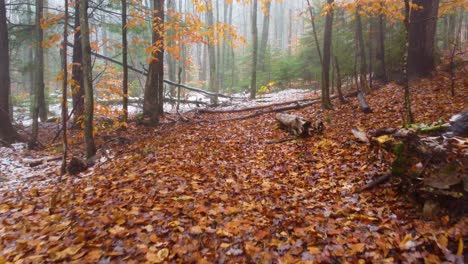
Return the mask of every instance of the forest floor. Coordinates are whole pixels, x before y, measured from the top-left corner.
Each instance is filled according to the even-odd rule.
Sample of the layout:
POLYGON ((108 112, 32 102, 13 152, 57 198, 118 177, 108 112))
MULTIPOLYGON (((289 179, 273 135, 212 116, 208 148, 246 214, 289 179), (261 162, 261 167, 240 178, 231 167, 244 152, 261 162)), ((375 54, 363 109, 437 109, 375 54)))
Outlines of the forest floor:
MULTIPOLYGON (((444 216, 441 221, 423 221, 420 207, 395 188, 390 182, 366 192, 357 192, 363 185, 387 171, 391 161, 376 159, 368 144, 358 143, 350 131, 357 126, 366 129, 402 126, 403 88, 391 83, 370 94, 367 99, 374 112, 370 114, 361 113, 356 97, 344 106, 334 99, 334 111, 322 111, 319 104, 289 112, 313 120, 324 120, 325 131, 306 139, 273 144, 266 142, 291 137, 279 128, 272 113, 236 121, 219 121, 256 112, 222 114, 186 112, 189 122, 172 122, 168 119, 158 127, 150 128, 131 124, 127 131, 100 132, 96 140, 101 153, 95 166, 76 176, 66 175, 59 181, 59 162, 47 163, 27 170, 36 170, 35 176, 21 181, 22 171, 3 171, 1 177, 18 179, 2 183, 0 198, 0 263, 21 261, 31 263, 62 261, 82 263, 141 262, 160 263, 164 262, 239 263, 273 262, 278 263, 316 262, 320 263, 413 262, 439 263, 443 261, 460 262, 467 258, 468 219, 465 215, 455 223, 444 216)), ((413 109, 417 122, 447 121, 450 116, 467 108, 468 71, 467 67, 457 73, 457 97, 450 96, 448 74, 440 71, 429 79, 424 79, 411 84, 413 109)), ((20 153, 34 157, 60 155, 57 145, 37 152, 11 150, 11 156, 20 153)), ((79 135, 74 132, 71 145, 73 153, 83 153, 79 135)), ((41 139, 47 143, 55 132, 51 129, 43 129, 41 139)))

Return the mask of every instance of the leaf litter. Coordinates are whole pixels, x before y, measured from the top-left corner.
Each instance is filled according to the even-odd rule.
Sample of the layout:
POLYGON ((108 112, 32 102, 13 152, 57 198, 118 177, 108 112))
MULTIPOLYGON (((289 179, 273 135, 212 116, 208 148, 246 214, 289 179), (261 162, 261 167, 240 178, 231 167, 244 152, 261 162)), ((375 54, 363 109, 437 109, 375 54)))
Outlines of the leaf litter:
MULTIPOLYGON (((366 144, 355 142, 350 129, 357 127, 367 129, 401 126, 402 88, 390 83, 367 97, 368 101, 374 110, 374 114, 366 115, 359 112, 358 103, 354 100, 342 106, 335 102, 335 111, 321 111, 318 105, 290 112, 312 120, 319 118, 325 121, 326 131, 307 139, 269 145, 265 141, 287 137, 278 127, 272 114, 231 122, 215 122, 236 114, 210 114, 190 113, 190 118, 211 121, 168 124, 153 129, 131 125, 125 135, 131 139, 131 143, 111 146, 113 157, 78 176, 66 176, 60 183, 56 174, 58 165, 49 164, 54 172, 36 171, 40 177, 20 181, 15 188, 8 188, 10 183, 3 183, 0 196, 0 262, 68 262, 87 263, 91 262, 168 263, 191 262, 208 263, 271 262, 275 263, 416 262, 437 263, 443 261, 463 263, 468 228, 466 216, 453 225, 421 220, 421 212, 408 198, 398 193, 389 183, 368 192, 356 192, 364 184, 387 170, 390 162, 374 156, 366 144)), ((447 119, 456 112, 466 108, 464 96, 450 97, 445 81, 435 78, 412 85, 414 113, 419 123, 447 119)), ((467 95, 467 87, 460 86, 458 93, 467 95)), ((18 170, 7 173, 32 173, 18 170)), ((75 142, 74 151, 82 150, 75 142)))

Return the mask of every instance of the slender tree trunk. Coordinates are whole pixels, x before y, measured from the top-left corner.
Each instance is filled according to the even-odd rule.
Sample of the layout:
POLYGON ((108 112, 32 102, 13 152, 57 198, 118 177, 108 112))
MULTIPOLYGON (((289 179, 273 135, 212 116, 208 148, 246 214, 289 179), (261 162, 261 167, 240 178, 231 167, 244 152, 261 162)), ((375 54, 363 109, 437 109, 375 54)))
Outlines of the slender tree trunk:
POLYGON ((68 116, 67 99, 68 74, 67 65, 68 67, 67 58, 67 47, 68 25, 68 0, 64 0, 64 6, 65 10, 64 15, 64 29, 63 34, 62 55, 63 53, 62 60, 63 60, 62 65, 63 76, 62 85, 62 133, 63 147, 62 154, 61 175, 63 175, 66 173, 67 159, 68 144, 67 143, 67 120, 68 116))
MULTIPOLYGON (((168 76, 169 80, 174 81, 175 81, 176 77, 176 64, 175 60, 171 54, 167 53, 166 60, 167 58, 168 72, 168 76)), ((176 11, 175 1, 173 0, 168 0, 167 2, 167 6, 168 14, 169 14, 176 11)), ((174 86, 170 86, 170 92, 171 96, 175 96, 176 91, 174 86)), ((168 46, 170 46, 174 45, 173 41, 169 40, 168 41, 168 46)), ((172 36, 174 30, 170 29, 168 34, 172 36)), ((167 22, 171 19, 170 15, 167 15, 167 22)))
POLYGON ((45 110, 44 78, 44 54, 42 45, 43 39, 43 31, 41 27, 41 23, 43 15, 43 0, 36 0, 36 40, 36 56, 35 65, 36 69, 35 74, 35 79, 33 103, 32 126, 32 133, 28 147, 33 148, 37 145, 38 129, 38 121, 39 117, 43 123, 47 118, 47 114, 45 110))
POLYGON ((319 56, 320 64, 323 65, 323 61, 321 51, 320 45, 318 39, 317 32, 315 24, 315 17, 313 12, 313 8, 311 5, 309 0, 307 0, 308 7, 311 20, 312 29, 316 47, 318 56, 319 56))
POLYGON ((72 63, 72 78, 71 85, 72 91, 73 111, 75 128, 80 128, 83 121, 84 109, 84 84, 82 62, 83 58, 82 53, 81 39, 80 20, 79 13, 80 15, 80 1, 76 1, 75 6, 75 15, 74 38, 73 48, 72 63))
POLYGON ((10 115, 10 107, 9 105, 10 91, 9 52, 8 33, 5 0, 0 0, 0 69, 0 139, 9 143, 13 142, 15 140, 19 138, 11 122, 10 115))
POLYGON ((408 66, 408 73, 410 77, 424 77, 429 75, 435 68, 435 39, 439 4, 439 0, 413 0, 412 3, 423 7, 423 9, 411 10, 410 14, 409 33, 409 43, 408 66))
MULTIPOLYGON (((387 76, 386 68, 385 53, 385 15, 381 9, 381 13, 380 13, 378 18, 379 22, 378 29, 378 37, 379 41, 377 43, 377 47, 375 56, 377 64, 376 70, 375 73, 377 79, 381 80, 385 83, 388 81, 387 76)), ((383 9, 384 2, 382 0, 381 3, 381 8, 383 9)))
POLYGON ((361 17, 359 13, 360 12, 360 8, 359 5, 356 11, 356 34, 357 42, 360 64, 360 77, 359 75, 360 86, 361 90, 366 92, 370 91, 367 83, 367 67, 365 51, 362 22, 361 17))
POLYGON ((404 0, 405 8, 405 16, 404 20, 405 30, 405 51, 403 57, 403 73, 404 91, 405 113, 405 117, 406 119, 404 123, 410 123, 408 124, 414 123, 414 120, 411 108, 410 90, 409 83, 409 74, 408 72, 409 68, 408 57, 410 52, 409 43, 410 21, 410 5, 409 0, 404 0))
POLYGON ((343 104, 347 103, 347 102, 344 97, 342 91, 342 84, 340 71, 339 64, 337 56, 334 56, 335 65, 336 69, 336 84, 338 93, 338 97, 341 103, 343 104))
POLYGON ((37 75, 35 79, 36 83, 36 93, 38 104, 39 117, 42 122, 45 122, 47 119, 47 107, 45 97, 44 71, 44 50, 42 46, 43 38, 43 31, 40 25, 43 18, 43 12, 44 8, 43 4, 43 0, 36 0, 36 30, 37 37, 36 35, 37 41, 36 58, 37 58, 35 67, 36 65, 37 69, 36 74, 37 75))
POLYGON ((152 43, 153 47, 152 52, 152 57, 150 62, 148 75, 145 87, 143 109, 143 115, 149 118, 152 123, 157 124, 161 115, 163 114, 163 97, 164 85, 163 81, 164 77, 164 37, 163 33, 164 23, 164 0, 153 0, 154 10, 152 36, 152 43))
POLYGON ((257 89, 256 85, 257 79, 257 66, 258 54, 257 56, 258 50, 258 42, 257 21, 257 14, 258 0, 253 0, 252 17, 252 63, 251 84, 250 98, 255 100, 257 89))
POLYGON ((127 36, 127 4, 126 0, 122 0, 121 2, 122 8, 122 52, 123 74, 122 86, 123 92, 123 122, 127 124, 128 118, 128 64, 127 53, 128 49, 127 36))
POLYGON ((373 88, 373 56, 372 49, 373 51, 372 38, 372 28, 370 25, 368 34, 369 36, 369 45, 368 49, 369 53, 369 67, 368 71, 369 75, 369 89, 372 90, 373 88))
POLYGON ((269 1, 265 4, 265 8, 263 21, 262 36, 259 53, 260 57, 259 64, 260 62, 260 70, 264 72, 266 71, 266 62, 267 48, 269 33, 270 18, 270 14, 271 2, 269 1))
POLYGON ((460 15, 459 22, 454 41, 452 45, 452 48, 450 56, 450 70, 451 90, 451 95, 455 97, 455 62, 454 64, 456 50, 459 43, 459 38, 461 34, 462 30, 463 20, 463 9, 460 13, 460 15))
POLYGON ((292 54, 292 22, 292 18, 293 14, 292 9, 289 9, 289 20, 288 37, 288 56, 291 56, 292 54))
MULTIPOLYGON (((326 15, 325 21, 324 42, 323 47, 324 51, 323 56, 322 70, 321 79, 321 92, 322 108, 327 109, 332 109, 333 107, 330 98, 330 85, 329 81, 330 67, 331 53, 333 18, 333 10, 334 9, 330 8, 326 15)), ((326 0, 329 5, 333 4, 334 0, 326 0)))
POLYGON ((81 31, 82 61, 84 84, 85 99, 84 108, 84 139, 86 151, 86 157, 89 159, 95 155, 96 151, 93 134, 93 121, 94 109, 93 86, 92 72, 91 51, 89 36, 90 35, 87 10, 88 6, 88 0, 80 0, 80 10, 79 14, 80 18, 81 31))
MULTIPOLYGON (((214 44, 214 39, 209 39, 208 42, 209 42, 208 46, 209 68, 210 72, 209 85, 209 89, 210 91, 215 93, 219 93, 218 79, 216 65, 216 52, 214 44)), ((207 23, 209 27, 214 27, 214 22, 213 7, 212 2, 213 1, 209 0, 208 5, 208 9, 206 14, 207 16, 207 23)), ((211 102, 213 104, 217 104, 218 102, 218 97, 216 97, 218 96, 212 97, 211 102)))

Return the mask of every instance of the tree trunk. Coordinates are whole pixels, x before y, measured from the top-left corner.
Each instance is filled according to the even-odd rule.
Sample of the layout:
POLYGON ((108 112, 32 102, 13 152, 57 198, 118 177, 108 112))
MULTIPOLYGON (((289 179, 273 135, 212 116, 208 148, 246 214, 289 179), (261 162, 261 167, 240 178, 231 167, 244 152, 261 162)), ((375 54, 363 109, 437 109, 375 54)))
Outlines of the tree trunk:
POLYGON ((42 19, 43 13, 43 0, 36 0, 36 22, 36 33, 36 50, 35 65, 36 69, 35 74, 34 95, 32 105, 33 105, 32 122, 32 131, 30 141, 28 145, 29 149, 35 147, 37 143, 38 131, 38 118, 40 117, 41 121, 46 121, 47 117, 46 112, 44 115, 45 107, 44 80, 44 56, 42 44, 43 38, 43 31, 40 24, 42 19))
MULTIPOLYGON (((381 9, 381 12, 378 17, 378 25, 375 25, 374 40, 376 44, 376 48, 374 54, 375 63, 374 68, 375 79, 383 81, 384 83, 387 82, 386 66, 385 57, 385 15, 381 9)), ((382 9, 384 4, 382 0, 381 5, 382 9)))
MULTIPOLYGON (((213 39, 209 39, 208 42, 208 47, 209 67, 210 73, 209 86, 209 90, 214 93, 219 93, 219 89, 218 82, 216 66, 216 52, 213 39)), ((208 9, 206 14, 207 16, 207 23, 209 27, 214 27, 214 20, 212 0, 209 0, 208 5, 208 9)), ((218 99, 216 96, 212 98, 211 102, 212 104, 216 104, 218 103, 218 99)))
POLYGON ((44 71, 44 50, 42 46, 43 38, 43 32, 42 28, 40 24, 43 18, 43 11, 44 7, 43 4, 43 0, 37 0, 36 3, 36 36, 37 45, 36 48, 36 79, 35 77, 36 85, 36 90, 35 92, 37 97, 38 109, 39 113, 38 114, 41 121, 44 122, 47 120, 47 109, 45 97, 44 71))
POLYGON ((15 130, 12 125, 9 112, 10 84, 9 59, 9 52, 8 33, 5 0, 0 0, 0 68, 0 139, 8 143, 10 143, 17 139, 18 137, 15 130))
MULTIPOLYGON (((176 62, 172 55, 168 53, 167 52, 166 56, 168 68, 168 76, 169 80, 174 81, 176 80, 176 62)), ((167 6, 168 14, 170 14, 170 12, 175 12, 175 1, 173 0, 168 0, 167 2, 167 6)), ((174 86, 170 86, 170 93, 173 98, 176 94, 176 91, 174 86)), ((167 43, 169 47, 175 44, 170 40, 169 39, 167 43)), ((171 27, 168 34, 171 35, 173 34, 173 30, 171 27)), ((171 17, 168 15, 167 17, 167 21, 170 21, 171 17)))
POLYGON ((321 65, 323 65, 323 59, 322 57, 320 45, 318 39, 317 32, 315 24, 315 17, 313 12, 313 8, 311 5, 309 0, 307 0, 308 7, 311 21, 312 29, 315 42, 318 56, 319 56, 319 60, 321 65))
POLYGON ((82 64, 84 83, 85 100, 84 107, 84 139, 86 151, 86 156, 88 159, 95 155, 96 151, 93 135, 93 117, 94 111, 93 86, 91 56, 91 50, 89 36, 90 32, 89 29, 87 9, 88 7, 88 0, 80 0, 80 10, 79 14, 81 29, 82 64))
POLYGON ((410 52, 409 43, 410 21, 410 5, 409 0, 404 0, 405 8, 405 16, 404 20, 405 32, 404 37, 405 35, 405 51, 403 57, 403 72, 404 92, 404 96, 405 114, 404 118, 403 123, 408 124, 414 123, 414 120, 411 108, 410 92, 409 81, 409 64, 408 60, 410 52))
POLYGON ((80 20, 79 16, 80 10, 80 1, 76 1, 75 8, 75 16, 74 39, 73 45, 72 66, 72 82, 71 80, 72 97, 74 113, 74 123, 76 128, 80 128, 83 121, 84 109, 84 85, 82 63, 81 33, 80 26, 80 20))
POLYGON ((337 56, 334 56, 335 65, 336 69, 336 84, 338 93, 338 97, 341 103, 343 104, 347 103, 347 102, 344 97, 342 91, 342 86, 340 70, 338 61, 337 56))
POLYGON ((411 12, 409 23, 409 42, 408 65, 408 73, 409 77, 424 77, 429 75, 435 68, 435 37, 439 4, 439 0, 413 0, 412 3, 423 7, 423 9, 411 10, 411 12))
POLYGON ((360 12, 360 8, 358 5, 356 12, 356 38, 358 49, 360 64, 360 75, 359 77, 360 89, 368 93, 369 89, 367 82, 367 67, 364 42, 363 34, 363 30, 361 16, 359 13, 360 12))
MULTIPOLYGON (((334 9, 330 8, 326 16, 325 23, 324 41, 323 48, 324 50, 323 57, 321 81, 321 94, 322 108, 327 109, 332 109, 332 104, 330 99, 329 80, 330 63, 331 55, 332 26, 333 20, 333 10, 334 9)), ((329 5, 333 4, 334 0, 326 0, 329 5)))
POLYGON ((128 116, 128 69, 127 52, 128 48, 127 37, 127 5, 126 0, 122 0, 121 2, 122 6, 122 52, 123 74, 122 84, 123 94, 123 122, 127 124, 128 116))
POLYGON ((270 14, 271 2, 269 1, 265 4, 265 8, 263 21, 262 36, 259 53, 259 62, 260 70, 264 72, 266 71, 266 57, 268 40, 269 32, 270 18, 270 14))
POLYGON ((154 8, 153 22, 152 39, 152 57, 149 66, 149 70, 145 87, 143 110, 143 115, 149 118, 151 123, 157 124, 161 115, 163 114, 163 95, 164 85, 163 81, 164 77, 164 38, 163 34, 164 22, 164 0, 153 0, 154 8))
POLYGON ((62 60, 63 60, 62 65, 63 76, 62 85, 62 133, 63 147, 62 154, 61 175, 63 175, 66 173, 67 159, 66 161, 68 148, 67 139, 67 120, 68 116, 67 99, 68 74, 67 64, 67 48, 68 26, 68 0, 65 0, 64 3, 65 12, 64 13, 64 27, 63 34, 62 55, 63 53, 62 60))
POLYGON ((256 84, 257 80, 257 64, 258 56, 257 58, 258 46, 258 42, 257 21, 257 12, 258 0, 253 0, 252 19, 252 65, 251 80, 251 84, 250 99, 255 99, 257 90, 256 84))

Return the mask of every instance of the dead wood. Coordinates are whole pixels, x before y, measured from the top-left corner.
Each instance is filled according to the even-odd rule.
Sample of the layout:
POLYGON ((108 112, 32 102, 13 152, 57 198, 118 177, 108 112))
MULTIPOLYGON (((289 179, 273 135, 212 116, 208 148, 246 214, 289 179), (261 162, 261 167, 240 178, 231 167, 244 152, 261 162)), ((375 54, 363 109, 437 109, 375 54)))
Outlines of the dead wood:
POLYGON ((313 101, 317 100, 317 98, 313 99, 306 99, 296 100, 278 103, 271 104, 258 106, 242 108, 238 109, 221 110, 211 109, 201 109, 197 112, 202 113, 230 113, 234 113, 245 112, 250 111, 263 109, 278 106, 280 106, 292 104, 297 104, 299 103, 313 101))
POLYGON ((61 160, 62 157, 60 156, 56 156, 54 157, 49 157, 38 159, 23 159, 22 161, 27 164, 31 167, 36 167, 45 163, 53 161, 61 160))
POLYGON ((287 142, 292 141, 297 139, 299 138, 296 137, 292 138, 288 138, 277 140, 266 141, 266 144, 275 144, 287 142))
POLYGON ((375 180, 359 189, 359 192, 371 189, 386 181, 391 177, 398 179, 397 189, 405 195, 410 195, 414 200, 423 204, 427 201, 433 201, 442 206, 446 213, 450 214, 452 218, 456 218, 466 213, 468 201, 468 159, 465 153, 466 138, 456 137, 453 132, 466 133, 466 129, 459 129, 464 122, 462 116, 467 114, 463 112, 451 118, 449 129, 437 129, 441 127, 448 128, 444 125, 436 124, 427 125, 423 124, 416 125, 408 129, 402 129, 388 128, 375 130, 368 133, 371 148, 385 154, 391 167, 391 172, 375 180))
POLYGON ((372 113, 372 110, 366 101, 363 93, 362 92, 358 92, 357 97, 361 107, 362 112, 366 114, 371 113, 372 113))
POLYGON ((290 133, 296 136, 301 137, 306 137, 310 135, 309 132, 312 122, 301 117, 294 115, 286 114, 282 113, 278 113, 275 118, 279 122, 281 127, 290 133))
MULTIPOLYGON (((308 103, 297 103, 296 105, 281 107, 265 110, 259 110, 252 114, 241 116, 230 118, 219 120, 220 122, 229 121, 239 120, 243 120, 251 118, 270 113, 275 113, 292 110, 296 110, 308 107, 320 102, 322 101, 318 100, 315 100, 308 103)), ((332 98, 337 98, 337 96, 332 96, 332 98)))
POLYGON ((381 176, 374 180, 364 186, 360 188, 358 192, 362 192, 365 191, 370 190, 388 181, 392 175, 392 174, 393 173, 389 172, 382 176, 381 176))

